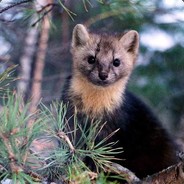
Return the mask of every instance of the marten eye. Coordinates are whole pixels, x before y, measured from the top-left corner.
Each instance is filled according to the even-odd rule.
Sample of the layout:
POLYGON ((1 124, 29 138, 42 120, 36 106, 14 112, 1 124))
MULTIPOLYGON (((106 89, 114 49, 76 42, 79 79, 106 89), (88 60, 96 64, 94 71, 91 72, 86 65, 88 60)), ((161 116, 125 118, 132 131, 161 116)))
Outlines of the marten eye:
POLYGON ((116 67, 118 67, 120 64, 120 60, 118 59, 114 59, 113 61, 113 65, 116 67))
POLYGON ((96 60, 95 61, 95 57, 91 56, 89 56, 88 59, 88 63, 90 64, 94 64, 96 60))

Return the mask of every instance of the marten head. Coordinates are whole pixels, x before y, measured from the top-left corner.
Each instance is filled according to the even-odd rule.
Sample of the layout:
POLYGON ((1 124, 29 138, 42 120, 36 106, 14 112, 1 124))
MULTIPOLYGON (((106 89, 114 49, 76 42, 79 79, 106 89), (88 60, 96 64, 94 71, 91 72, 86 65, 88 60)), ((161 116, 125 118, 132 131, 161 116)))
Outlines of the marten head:
POLYGON ((101 86, 103 87, 108 86, 122 79, 127 80, 133 68, 138 53, 139 41, 139 37, 137 32, 132 30, 127 32, 120 35, 114 35, 100 34, 90 33, 83 24, 79 24, 74 27, 73 33, 71 50, 73 58, 73 75, 75 76, 79 75, 87 79, 91 83, 97 86, 101 86))

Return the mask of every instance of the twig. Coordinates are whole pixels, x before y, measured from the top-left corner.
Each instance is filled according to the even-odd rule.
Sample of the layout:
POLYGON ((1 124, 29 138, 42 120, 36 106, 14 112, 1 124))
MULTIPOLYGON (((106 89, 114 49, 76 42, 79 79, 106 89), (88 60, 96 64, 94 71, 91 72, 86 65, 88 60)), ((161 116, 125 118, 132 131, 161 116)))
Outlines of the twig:
POLYGON ((49 3, 47 4, 41 8, 41 9, 36 12, 39 13, 40 13, 48 7, 50 6, 54 7, 52 6, 59 6, 59 4, 53 3, 49 3))
POLYGON ((117 174, 121 176, 130 184, 132 183, 136 183, 141 181, 133 172, 126 168, 116 163, 109 163, 109 167, 106 166, 106 171, 108 172, 112 172, 117 174))
POLYGON ((9 139, 2 133, 0 133, 0 137, 2 140, 7 150, 9 159, 10 163, 9 161, 10 168, 13 173, 17 173, 21 171, 23 171, 23 169, 16 163, 16 159, 11 146, 9 143, 9 139))
POLYGON ((44 12, 42 16, 34 22, 31 26, 33 27, 39 22, 48 14, 52 11, 53 7, 51 7, 51 8, 44 12))
POLYGON ((69 138, 63 131, 59 131, 57 134, 58 137, 62 139, 67 143, 69 147, 71 152, 73 153, 75 150, 75 149, 71 142, 69 138))
POLYGON ((5 171, 7 171, 5 167, 4 166, 0 164, 0 172, 5 171))
POLYGON ((6 7, 1 10, 0 9, 0 14, 12 8, 21 4, 28 3, 28 2, 32 2, 34 0, 24 0, 13 4, 6 7))
POLYGON ((27 168, 24 168, 24 172, 30 176, 31 176, 31 177, 34 181, 38 182, 42 181, 43 177, 40 175, 34 172, 27 168))
POLYGON ((90 178, 90 180, 92 180, 97 179, 98 175, 98 174, 90 171, 84 171, 87 172, 87 173, 90 178))

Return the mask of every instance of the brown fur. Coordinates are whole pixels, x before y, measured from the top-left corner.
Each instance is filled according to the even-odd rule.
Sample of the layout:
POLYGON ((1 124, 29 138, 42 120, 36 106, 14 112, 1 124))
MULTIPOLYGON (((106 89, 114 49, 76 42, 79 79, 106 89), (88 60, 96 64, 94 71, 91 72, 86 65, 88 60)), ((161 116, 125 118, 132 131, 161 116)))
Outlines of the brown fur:
POLYGON ((73 102, 73 104, 78 110, 83 112, 90 116, 95 117, 99 117, 102 113, 106 112, 111 113, 122 104, 123 96, 124 91, 130 74, 133 69, 137 55, 138 51, 138 36, 137 32, 131 31, 125 34, 117 36, 103 35, 99 35, 88 32, 86 28, 82 25, 77 25, 74 29, 72 42, 72 46, 71 50, 73 57, 73 79, 71 83, 70 92, 70 96, 73 102), (95 80, 98 80, 99 69, 96 65, 91 73, 92 66, 86 61, 89 55, 95 56, 98 60, 98 64, 104 69, 101 69, 109 74, 108 78, 110 85, 106 86, 99 86, 89 81, 89 78, 95 78, 95 80), (109 69, 113 60, 113 58, 117 58, 121 60, 121 65, 118 67, 112 67, 109 69), (85 72, 89 69, 91 77, 81 72, 85 72))
MULTIPOLYGON (((114 156, 121 160, 117 160, 117 162, 134 172, 137 176, 141 178, 159 171, 171 165, 176 162, 175 150, 176 148, 171 138, 162 126, 160 122, 152 112, 148 106, 125 88, 130 75, 134 67, 139 45, 138 34, 136 31, 130 31, 121 35, 111 35, 90 33, 83 25, 77 25, 73 30, 72 46, 71 50, 73 58, 73 66, 72 75, 67 82, 64 90, 63 97, 64 102, 69 102, 69 110, 67 114, 70 126, 73 128, 73 120, 72 116, 77 110, 76 114, 81 126, 91 124, 92 120, 96 119, 101 121, 102 123, 107 122, 104 126, 102 131, 98 135, 95 141, 98 142, 107 138, 109 134, 118 129, 119 130, 114 136, 107 140, 107 144, 111 142, 118 142, 113 147, 123 147, 123 152, 114 156)), ((86 164, 93 167, 93 163, 90 159, 86 158, 86 164)), ((77 137, 81 137, 79 129, 77 137)))
POLYGON ((91 117, 100 117, 105 111, 110 113, 111 112, 122 104, 124 87, 125 87, 124 80, 121 80, 114 84, 110 86, 105 88, 98 86, 93 86, 95 85, 89 83, 85 78, 81 79, 82 78, 78 76, 73 79, 71 83, 70 94, 72 100, 73 98, 73 105, 79 108, 77 109, 79 110, 91 117), (74 98, 73 97, 73 96, 77 96, 76 95, 81 97, 79 101, 74 98), (82 108, 81 105, 81 101, 82 103, 82 108))

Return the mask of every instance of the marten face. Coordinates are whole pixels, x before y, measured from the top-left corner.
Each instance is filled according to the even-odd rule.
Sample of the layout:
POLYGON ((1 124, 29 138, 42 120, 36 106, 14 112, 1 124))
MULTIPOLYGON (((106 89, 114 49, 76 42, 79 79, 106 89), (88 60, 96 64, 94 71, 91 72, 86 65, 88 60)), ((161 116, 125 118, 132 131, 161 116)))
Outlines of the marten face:
POLYGON ((108 86, 120 80, 127 79, 131 72, 133 68, 137 54, 138 50, 138 33, 134 31, 130 31, 126 33, 121 36, 115 36, 103 34, 100 35, 96 34, 89 33, 86 28, 82 25, 77 25, 74 29, 73 34, 72 47, 71 51, 73 56, 73 73, 76 77, 78 75, 85 78, 90 82, 95 85, 100 86, 108 86))

